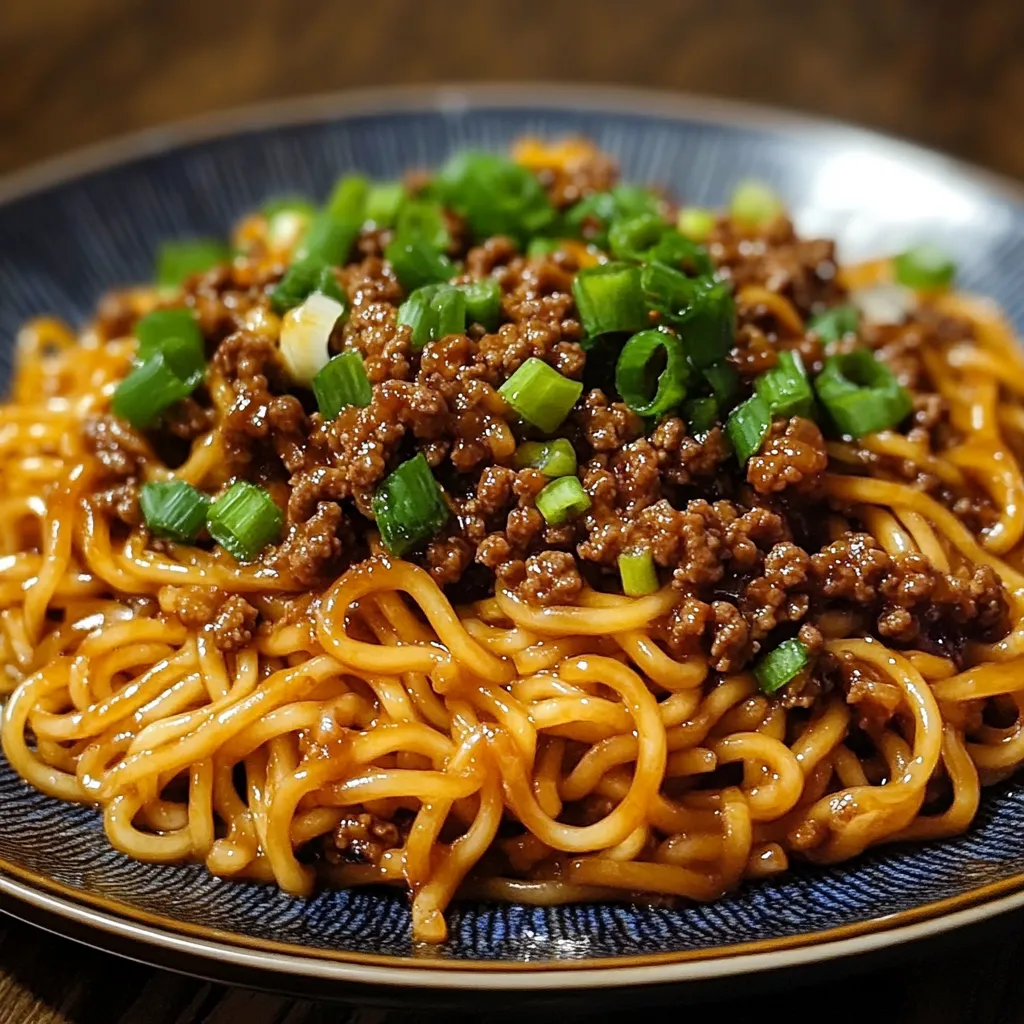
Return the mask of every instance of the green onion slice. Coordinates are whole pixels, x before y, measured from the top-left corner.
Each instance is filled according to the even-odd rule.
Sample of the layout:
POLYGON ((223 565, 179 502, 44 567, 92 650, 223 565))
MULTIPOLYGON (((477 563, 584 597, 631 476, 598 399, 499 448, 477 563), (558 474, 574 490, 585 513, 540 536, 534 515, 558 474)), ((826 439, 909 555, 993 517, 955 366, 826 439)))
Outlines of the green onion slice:
POLYGON ((608 333, 633 332, 643 329, 649 322, 641 288, 641 273, 638 267, 629 263, 613 261, 579 270, 573 282, 573 293, 584 329, 589 337, 596 338, 608 333))
POLYGON ((315 206, 304 197, 280 197, 266 201, 262 211, 267 221, 267 238, 274 247, 290 247, 307 229, 316 212, 315 206))
POLYGON ((449 518, 451 512, 422 452, 398 466, 379 486, 372 500, 373 513, 384 544, 391 553, 400 557, 419 547, 436 534, 449 518))
POLYGON ((369 181, 363 175, 354 174, 344 176, 337 181, 326 204, 326 210, 330 217, 343 221, 361 224, 365 218, 365 208, 370 186, 369 181))
POLYGON ((565 377, 542 360, 531 356, 499 387, 499 392, 518 415, 545 433, 551 433, 561 425, 582 393, 583 383, 565 377))
POLYGON ((203 379, 203 371, 194 369, 193 352, 189 344, 172 338, 161 349, 150 356, 117 385, 112 400, 113 413, 139 429, 153 426, 169 407, 191 394, 203 379))
POLYGON ((658 214, 649 213, 616 220, 611 224, 608 233, 608 244, 612 255, 619 259, 640 262, 646 260, 648 252, 659 242, 669 227, 658 214))
POLYGON ((357 352, 349 351, 333 357, 313 378, 311 385, 321 414, 326 422, 335 419, 344 408, 351 406, 367 407, 372 400, 372 388, 367 376, 362 358, 357 352))
POLYGON ((734 366, 726 361, 722 360, 711 364, 702 370, 703 375, 710 386, 713 394, 720 406, 725 410, 732 409, 740 390, 740 380, 739 375, 734 366))
POLYGON ((465 296, 466 324, 478 323, 488 331, 496 330, 500 320, 502 292, 498 281, 491 277, 486 277, 458 286, 465 296))
POLYGON ((227 262, 231 259, 231 250, 222 240, 211 238, 196 238, 164 242, 160 247, 157 255, 155 276, 157 285, 162 288, 178 287, 190 275, 207 270, 216 265, 227 262))
POLYGON ((755 391, 767 404, 772 417, 811 416, 814 409, 814 395, 799 353, 792 350, 779 351, 777 365, 759 375, 755 381, 755 391))
POLYGON ((828 358, 822 371, 815 380, 815 390, 835 426, 842 434, 856 438, 897 426, 912 410, 911 398, 889 369, 867 349, 858 349, 849 353, 828 358))
POLYGON ((659 582, 652 554, 648 551, 623 552, 617 560, 624 594, 633 597, 642 597, 658 590, 659 582))
POLYGON ((895 257, 893 264, 897 282, 907 287, 922 290, 935 290, 948 287, 955 277, 956 265, 943 250, 936 246, 927 244, 915 247, 895 257))
POLYGON ((778 195, 767 185, 760 181, 748 179, 739 183, 734 191, 730 205, 730 214, 734 221, 749 227, 759 227, 769 223, 784 212, 784 206, 778 195))
POLYGON ((660 417, 681 403, 685 397, 690 373, 690 369, 682 343, 675 335, 654 328, 633 335, 624 345, 617 361, 615 382, 617 390, 627 406, 641 416, 660 417), (662 364, 660 370, 656 368, 658 359, 662 364))
POLYGON ((179 343, 177 358, 184 361, 184 371, 181 375, 186 378, 203 370, 205 363, 205 349, 203 337, 194 313, 190 309, 179 308, 155 311, 140 318, 136 325, 135 332, 139 343, 135 358, 140 363, 168 347, 175 348, 171 343, 175 341, 179 343))
POLYGON ((715 228, 716 220, 714 212, 710 210, 696 207, 684 207, 678 213, 676 225, 679 232, 694 242, 699 243, 705 242, 715 228))
POLYGON ((713 275, 715 268, 707 250, 673 228, 667 228, 659 240, 647 253, 645 258, 649 261, 656 261, 675 268, 682 268, 689 274, 705 277, 713 275))
POLYGON ((292 263, 270 295, 271 306, 280 315, 299 305, 312 293, 319 292, 348 308, 348 299, 340 287, 331 267, 325 264, 321 257, 309 255, 292 263))
POLYGON ((401 182, 385 182, 371 185, 366 196, 364 211, 366 221, 372 222, 377 229, 390 228, 395 224, 408 197, 407 191, 401 182))
POLYGON ((591 501, 576 475, 559 477, 548 484, 536 496, 536 506, 549 525, 558 525, 590 509, 591 501))
POLYGON ((526 250, 526 256, 531 259, 537 259, 557 252, 561 247, 560 239, 543 237, 534 237, 528 244, 526 250))
POLYGON ((716 398, 709 396, 702 396, 690 400, 683 406, 682 414, 692 437, 699 438, 707 434, 719 421, 719 404, 716 398))
POLYGON ((410 291, 429 284, 448 281, 454 272, 452 262, 422 237, 414 236, 408 238, 396 237, 386 246, 385 255, 403 287, 410 291))
POLYGON ((860 314, 856 307, 849 305, 845 305, 832 308, 812 318, 809 322, 808 326, 810 330, 814 331, 823 342, 828 343, 834 342, 849 335, 856 335, 859 328, 860 314))
POLYGON ((447 205, 465 218, 477 240, 498 235, 505 235, 522 242, 543 231, 555 220, 555 211, 537 177, 528 170, 503 157, 491 153, 467 151, 455 155, 442 167, 434 183, 435 188, 447 205))
POLYGON ((328 267, 345 265, 361 226, 361 218, 344 219, 334 216, 328 211, 323 211, 314 218, 295 251, 295 260, 302 260, 307 257, 315 257, 328 267))
POLYGON ((443 252, 447 250, 451 242, 447 219, 440 203, 426 199, 417 199, 406 202, 398 216, 395 227, 395 237, 403 241, 418 240, 438 252, 443 252))
POLYGON ((159 482, 147 482, 142 485, 139 496, 140 505, 145 523, 154 535, 185 543, 194 543, 205 524, 210 501, 186 481, 179 480, 159 482))
POLYGON ((726 426, 727 434, 741 466, 744 466, 750 457, 759 451, 771 425, 771 416, 769 408, 763 398, 756 394, 735 408, 729 415, 726 426))
POLYGON ((792 638, 782 642, 772 650, 760 658, 753 668, 753 672, 758 682, 759 687, 765 694, 773 694, 795 678, 808 666, 810 659, 807 648, 800 639, 792 638))
POLYGON ((411 335, 411 343, 414 350, 420 350, 432 339, 434 318, 430 300, 432 294, 436 287, 428 285, 412 292, 399 308, 397 316, 397 325, 410 327, 411 335))
POLYGON ((432 340, 438 340, 449 335, 463 333, 466 325, 466 310, 467 306, 465 292, 461 289, 450 285, 442 284, 433 294, 430 300, 430 307, 433 318, 432 329, 432 340))
POLYGON ((224 494, 213 502, 207 513, 207 528, 210 536, 239 561, 252 562, 266 546, 279 538, 283 522, 282 512, 264 489, 245 481, 236 481, 224 494))
POLYGON ((550 441, 528 441, 519 445, 515 454, 515 465, 517 469, 534 468, 551 478, 575 475, 577 468, 576 454, 571 442, 564 438, 558 438, 550 441))

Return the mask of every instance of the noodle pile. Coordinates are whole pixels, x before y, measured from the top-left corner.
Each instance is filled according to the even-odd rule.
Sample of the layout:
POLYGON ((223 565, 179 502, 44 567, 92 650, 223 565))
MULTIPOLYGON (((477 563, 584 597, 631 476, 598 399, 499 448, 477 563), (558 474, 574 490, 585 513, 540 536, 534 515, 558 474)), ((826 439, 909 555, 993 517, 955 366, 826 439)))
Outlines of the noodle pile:
MULTIPOLYGON (((446 938, 444 910, 456 894, 539 903, 663 895, 710 901, 742 882, 784 871, 793 854, 821 863, 841 862, 880 842, 949 837, 970 826, 983 785, 1005 777, 1024 760, 1024 487, 1015 453, 1024 450, 1024 360, 1002 316, 986 302, 949 294, 930 301, 973 323, 978 342, 925 355, 963 442, 937 453, 888 431, 865 439, 863 448, 914 462, 945 480, 975 480, 999 510, 999 523, 978 537, 936 500, 908 484, 873 475, 851 444, 832 443, 826 487, 837 508, 851 508, 889 554, 918 550, 944 572, 966 563, 992 566, 1012 594, 1013 631, 1000 643, 970 646, 966 670, 931 652, 890 649, 872 637, 846 635, 841 615, 826 629, 825 650, 898 693, 898 711, 871 734, 871 750, 847 744, 853 711, 838 691, 820 697, 810 714, 796 714, 759 690, 751 672, 717 675, 702 654, 676 659, 658 642, 651 627, 677 600, 671 586, 637 599, 585 589, 575 606, 531 606, 501 587, 487 600, 455 608, 423 567, 388 556, 380 546, 321 593, 306 593, 282 573, 237 563, 222 550, 151 542, 143 529, 126 530, 87 500, 100 467, 82 440, 82 422, 108 407, 113 387, 129 369, 134 343, 38 319, 22 331, 11 397, 0 409, 0 654, 4 753, 32 786, 58 799, 96 805, 112 846, 141 861, 199 861, 219 877, 273 882, 297 897, 310 894, 319 877, 334 886, 395 883, 411 890, 414 938, 435 943, 446 938), (265 624, 241 650, 222 652, 206 631, 188 628, 172 612, 174 590, 190 585, 246 596, 265 624), (327 861, 307 855, 319 840, 362 811, 385 823, 404 816, 408 827, 372 862, 327 861), (946 778, 952 795, 940 812, 922 815, 930 781, 946 778)), ((219 421, 173 473, 155 457, 144 464, 145 479, 220 485, 219 421)), ((885 263, 846 272, 851 282, 886 274, 885 263)), ((209 386, 215 405, 226 401, 215 378, 209 386)), ((832 532, 849 527, 837 512, 832 532)))

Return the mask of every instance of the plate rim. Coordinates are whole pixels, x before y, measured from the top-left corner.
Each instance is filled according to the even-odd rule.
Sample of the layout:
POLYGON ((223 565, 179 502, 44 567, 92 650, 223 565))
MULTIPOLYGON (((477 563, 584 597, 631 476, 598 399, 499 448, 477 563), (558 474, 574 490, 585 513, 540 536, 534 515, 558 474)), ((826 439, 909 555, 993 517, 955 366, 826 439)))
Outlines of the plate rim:
MULTIPOLYGON (((184 953, 246 969, 271 970, 278 974, 409 988, 542 990, 640 985, 703 980, 822 962, 938 935, 1024 907, 1024 872, 901 912, 820 931, 713 948, 582 961, 460 961, 325 950, 260 940, 178 921, 66 886, 0 858, 0 895, 88 927, 91 932, 107 933, 171 953, 184 953)), ((496 83, 361 88, 245 105, 159 125, 72 150, 0 176, 0 208, 94 173, 229 135, 385 113, 452 112, 522 107, 659 116, 813 137, 819 146, 842 140, 909 161, 933 173, 951 175, 1017 204, 1024 203, 1024 183, 921 145, 852 123, 747 102, 656 89, 552 82, 496 83)))

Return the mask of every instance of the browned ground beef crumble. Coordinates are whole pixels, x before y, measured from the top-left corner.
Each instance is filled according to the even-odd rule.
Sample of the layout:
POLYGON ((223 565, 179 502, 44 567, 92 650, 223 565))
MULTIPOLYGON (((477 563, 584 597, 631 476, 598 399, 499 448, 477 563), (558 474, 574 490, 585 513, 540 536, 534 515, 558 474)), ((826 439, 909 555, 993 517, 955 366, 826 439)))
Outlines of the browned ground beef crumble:
MULTIPOLYGON (((262 557, 304 588, 319 589, 368 553, 364 527, 376 487, 397 463, 419 448, 443 486, 454 514, 446 528, 414 557, 456 601, 483 596, 499 582, 535 605, 572 603, 586 584, 612 590, 617 584, 616 558, 631 547, 648 550, 680 597, 655 634, 678 656, 703 651, 720 673, 742 670, 764 647, 796 634, 814 654, 822 646, 822 612, 846 612, 858 631, 958 659, 967 639, 998 637, 1007 630, 1007 598, 996 574, 984 567, 940 573, 918 554, 891 558, 858 521, 854 510, 830 506, 821 484, 830 459, 820 428, 808 418, 778 419, 742 475, 720 427, 695 438, 678 414, 648 426, 614 395, 612 365, 599 348, 586 353, 571 289, 580 256, 572 250, 527 259, 506 237, 469 247, 458 218, 451 217, 452 255, 462 259, 464 281, 493 275, 502 289, 502 324, 491 334, 479 327, 431 342, 418 354, 395 317, 406 294, 382 254, 389 233, 366 230, 356 245, 354 262, 336 272, 352 310, 331 345, 361 352, 372 387, 372 402, 325 423, 308 398, 291 390, 275 349, 277 322, 267 297, 285 267, 258 270, 242 259, 187 281, 186 302, 196 310, 213 363, 235 397, 222 427, 230 471, 267 487, 286 513, 286 536, 262 557), (550 527, 534 505, 547 480, 537 470, 512 468, 516 444, 526 436, 496 389, 529 357, 542 359, 586 388, 562 431, 576 448, 579 478, 592 502, 589 512, 566 524, 550 527), (844 514, 851 528, 835 540, 827 524, 844 514)), ((798 239, 789 220, 780 217, 761 233, 739 235, 726 219, 718 221, 707 247, 721 277, 738 287, 753 284, 787 297, 804 318, 844 301, 831 241, 798 239)), ((956 439, 942 399, 932 390, 922 350, 971 337, 969 326, 925 309, 903 324, 867 327, 862 335, 915 394, 911 437, 940 449, 956 439)), ((140 434, 109 416, 98 416, 86 426, 86 437, 108 474, 96 487, 95 503, 126 524, 139 523, 136 488, 141 462, 165 439, 140 434)), ((812 372, 820 369, 826 346, 810 329, 796 337, 764 304, 740 304, 731 361, 746 382, 774 364, 779 347, 797 348, 812 372)), ((855 457, 874 474, 910 483, 939 499, 976 531, 996 517, 988 499, 974 490, 955 491, 914 463, 861 451, 855 457)), ((173 610, 188 624, 209 624, 219 648, 237 650, 258 627, 258 612, 246 600, 187 591, 173 610)), ((808 706, 822 689, 841 686, 850 702, 895 707, 884 685, 825 657, 813 677, 786 688, 784 701, 808 706)), ((568 173, 540 173, 555 204, 563 207, 615 181, 614 165, 598 156, 568 173)), ((398 838, 366 814, 340 825, 333 842, 340 853, 375 862, 398 838)), ((202 390, 170 416, 163 433, 178 441, 193 439, 212 425, 209 396, 202 390)), ((98 327, 103 337, 120 336, 132 327, 131 305, 114 297, 101 304, 98 327)))

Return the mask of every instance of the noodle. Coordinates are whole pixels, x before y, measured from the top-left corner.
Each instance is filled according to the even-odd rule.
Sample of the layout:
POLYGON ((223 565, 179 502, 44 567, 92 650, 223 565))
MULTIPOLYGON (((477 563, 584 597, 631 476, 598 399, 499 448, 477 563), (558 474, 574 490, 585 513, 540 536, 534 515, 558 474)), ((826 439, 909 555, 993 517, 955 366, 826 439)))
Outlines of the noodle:
MULTIPOLYGON (((305 897, 318 885, 405 884, 411 891, 414 938, 443 941, 447 906, 458 895, 544 904, 656 894, 711 901, 745 880, 785 872, 794 857, 827 864, 851 858, 877 843, 950 837, 970 827, 984 786, 1024 762, 1024 358, 999 310, 976 298, 945 293, 919 296, 913 331, 938 316, 962 325, 955 340, 920 345, 919 374, 943 410, 944 433, 919 424, 823 445, 816 506, 821 547, 854 539, 860 557, 814 590, 815 557, 785 563, 797 587, 764 595, 751 582, 768 549, 755 531, 775 512, 770 496, 752 510, 763 516, 746 533, 739 513, 691 499, 667 503, 646 542, 661 573, 651 591, 635 598, 612 592, 607 573, 594 572, 566 593, 529 591, 529 571, 576 579, 525 559, 500 566, 485 593, 463 598, 435 571, 444 559, 396 557, 366 523, 346 563, 310 584, 304 561, 253 557, 246 565, 204 538, 197 543, 155 537, 131 514, 120 514, 111 482, 184 481, 213 496, 239 475, 264 482, 291 526, 327 514, 316 501, 299 521, 288 474, 266 469, 280 458, 290 469, 286 404, 252 444, 274 441, 250 465, 237 457, 240 394, 230 362, 218 352, 175 457, 160 430, 134 434, 128 441, 108 416, 112 391, 130 370, 135 341, 102 323, 77 334, 50 317, 29 323, 18 339, 17 367, 8 404, 0 406, 0 697, 3 697, 2 751, 29 784, 56 799, 98 806, 110 845, 141 861, 197 861, 223 877, 257 880, 305 897), (814 665, 776 694, 761 692, 753 655, 788 635, 813 649, 814 665), (873 564, 906 567, 875 622, 864 607, 881 598, 882 583, 852 601, 827 588, 865 583, 873 564), (915 611, 924 625, 907 641, 916 589, 945 597, 949 621, 915 611), (735 559, 724 582, 714 560, 735 559), (971 614, 992 622, 967 632, 971 614)), ((806 309, 765 275, 739 280, 736 301, 746 336, 822 359, 806 309)), ((508 473, 515 442, 502 399, 485 390, 461 408, 456 448, 508 473)), ((625 410, 586 399, 601 444, 579 474, 594 502, 610 487, 628 491, 640 510, 614 523, 633 526, 645 507, 616 453, 625 410)), ((581 141, 550 146, 529 139, 516 150, 556 194, 593 170, 594 151, 581 141)), ((491 510, 458 506, 463 522, 509 546, 514 515, 544 525, 534 501, 543 479, 525 470, 507 492, 528 493, 501 534, 491 510)), ((573 239, 545 266, 556 293, 568 268, 600 267, 595 247, 573 239)), ((261 214, 245 222, 238 236, 258 248, 238 273, 257 275, 291 250, 260 249, 268 228, 261 214)), ((264 300, 240 314, 240 333, 276 345, 283 327, 264 300)), ((832 287, 856 288, 891 279, 889 260, 844 269, 832 287)), ((601 522, 585 538, 550 527, 544 557, 598 544, 601 522)), ((701 445, 687 434, 674 448, 656 430, 644 443, 659 473, 670 453, 701 445)), ((716 261, 741 260, 743 232, 719 221, 716 261)), ((165 302, 151 289, 122 294, 132 320, 165 302)), ((387 448, 375 434, 352 457, 385 463, 387 448)), ((343 530, 303 541, 337 559, 343 530)), ((695 483, 690 462, 661 493, 675 498, 695 483)), ((785 434, 790 475, 798 465, 800 433, 785 434)), ((864 331, 885 360, 893 332, 864 331)), ((428 424, 410 428, 423 449, 439 440, 428 424)), ((338 278, 358 293, 356 270, 338 278)))

